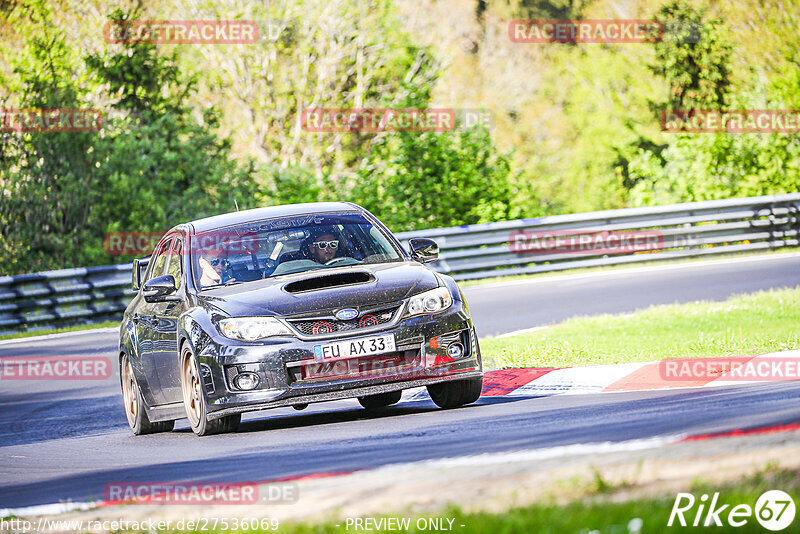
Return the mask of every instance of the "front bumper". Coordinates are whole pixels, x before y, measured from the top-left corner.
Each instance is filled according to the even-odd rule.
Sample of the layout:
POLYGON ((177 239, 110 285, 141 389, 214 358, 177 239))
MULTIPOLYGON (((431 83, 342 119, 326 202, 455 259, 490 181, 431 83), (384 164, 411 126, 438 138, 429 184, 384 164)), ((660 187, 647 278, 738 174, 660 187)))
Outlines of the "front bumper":
POLYGON ((364 396, 466 378, 482 377, 482 367, 479 344, 470 317, 458 301, 448 310, 440 314, 405 318, 387 328, 367 333, 351 332, 347 335, 324 339, 274 338, 258 343, 245 343, 235 342, 220 335, 213 336, 197 354, 208 403, 208 418, 213 419, 233 414, 276 407, 364 396), (368 376, 347 376, 318 379, 302 379, 299 371, 301 366, 314 362, 314 346, 323 343, 368 337, 394 333, 397 354, 402 354, 409 364, 368 376), (259 388, 251 391, 238 391, 230 380, 239 372, 255 372, 259 377, 259 388), (444 342, 450 343, 457 337, 467 342, 463 356, 456 358, 448 356, 444 342))

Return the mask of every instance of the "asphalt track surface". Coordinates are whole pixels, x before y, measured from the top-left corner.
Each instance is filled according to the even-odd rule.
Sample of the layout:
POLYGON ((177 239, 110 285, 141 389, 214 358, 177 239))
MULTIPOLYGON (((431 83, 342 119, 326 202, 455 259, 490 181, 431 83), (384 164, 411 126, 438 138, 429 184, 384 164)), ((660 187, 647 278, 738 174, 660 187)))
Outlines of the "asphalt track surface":
MULTIPOLYGON (((102 501, 104 485, 126 481, 170 482, 197 481, 219 482, 260 481, 307 474, 361 470, 388 464, 475 454, 598 442, 615 442, 681 433, 700 434, 800 422, 800 383, 778 383, 689 390, 652 391, 529 398, 484 398, 474 405, 452 410, 439 410, 428 400, 412 401, 370 415, 353 400, 317 404, 300 413, 288 407, 245 415, 239 433, 197 439, 182 420, 171 433, 136 437, 130 433, 122 408, 117 373, 111 379, 98 381, 0 381, 0 508, 13 508, 67 501, 102 501)), ((464 288, 480 336, 560 322, 569 316, 632 311, 649 305, 705 299, 723 300, 733 294, 800 285, 800 255, 783 254, 759 258, 575 275, 464 288)), ((115 355, 117 336, 115 332, 101 331, 13 343, 0 343, 0 356, 115 355)))

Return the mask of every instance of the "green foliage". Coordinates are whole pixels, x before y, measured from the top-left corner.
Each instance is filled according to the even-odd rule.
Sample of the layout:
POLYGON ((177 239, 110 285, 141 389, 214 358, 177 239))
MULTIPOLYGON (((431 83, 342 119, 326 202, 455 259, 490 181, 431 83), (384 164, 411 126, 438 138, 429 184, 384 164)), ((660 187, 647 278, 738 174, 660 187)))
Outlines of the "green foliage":
POLYGON ((258 170, 257 176, 259 184, 267 184, 266 190, 262 190, 264 201, 268 201, 274 204, 289 204, 337 200, 335 186, 327 176, 318 179, 314 172, 307 168, 295 165, 284 169, 276 167, 269 167, 258 170))
POLYGON ((79 58, 66 46, 62 32, 55 31, 45 2, 31 2, 31 22, 25 28, 29 52, 16 58, 21 90, 20 106, 32 108, 90 108, 86 86, 104 89, 113 100, 107 110, 102 132, 73 132, 9 133, 3 134, 2 195, 0 202, 3 266, 10 273, 91 264, 119 262, 128 258, 110 257, 103 250, 103 235, 110 231, 165 231, 176 223, 233 209, 235 198, 243 209, 255 206, 251 164, 239 165, 230 158, 230 141, 216 137, 219 117, 207 110, 198 121, 184 99, 192 89, 191 81, 182 79, 173 56, 162 56, 154 46, 138 44, 121 45, 116 51, 79 58))
POLYGON ((727 94, 731 84, 730 75, 731 43, 725 38, 721 20, 713 18, 706 20, 707 9, 695 8, 683 0, 674 0, 660 8, 655 18, 664 27, 663 39, 654 43, 655 61, 652 70, 669 84, 670 92, 666 108, 673 110, 708 109, 721 109, 725 107, 727 94))
POLYGON ((800 143, 796 135, 786 134, 680 134, 663 153, 663 161, 647 151, 642 151, 631 161, 630 175, 639 179, 630 192, 630 200, 637 205, 647 205, 729 198, 733 196, 754 196, 797 192, 800 181, 800 143))
MULTIPOLYGON (((225 111, 230 134, 266 166, 283 169, 300 166, 313 172, 320 188, 325 178, 343 195, 353 186, 352 179, 376 139, 372 134, 306 132, 301 129, 299 118, 304 110, 311 108, 340 109, 384 107, 397 107, 407 96, 408 87, 430 89, 439 69, 438 61, 427 48, 414 43, 398 19, 391 0, 278 0, 271 2, 249 2, 245 7, 228 5, 210 0, 198 0, 203 18, 224 20, 234 18, 271 22, 268 27, 274 37, 261 39, 255 44, 232 49, 215 45, 193 46, 186 50, 183 61, 188 69, 201 62, 205 69, 200 74, 200 96, 225 111)), ((265 190, 274 187, 266 172, 267 182, 258 182, 265 190)), ((293 200, 283 191, 281 200, 293 200)), ((298 192, 301 198, 306 198, 306 192, 298 192)))
POLYGON ((108 231, 163 231, 176 223, 240 207, 326 200, 350 200, 363 204, 397 230, 477 223, 519 217, 800 190, 800 136, 793 134, 670 134, 659 131, 657 112, 666 109, 800 109, 800 46, 794 32, 800 19, 798 4, 772 0, 733 3, 638 0, 622 8, 611 0, 515 0, 427 3, 424 17, 417 16, 417 7, 391 0, 279 0, 231 5, 207 0, 140 2, 141 11, 114 10, 110 19, 241 19, 258 21, 263 37, 250 45, 165 45, 104 43, 96 6, 72 0, 16 0, 0 4, 0 106, 101 108, 105 119, 102 132, 50 133, 0 133, 0 261, 5 273, 125 261, 102 251, 102 236, 108 231), (303 109, 330 108, 486 107, 496 116, 493 128, 437 133, 312 133, 299 128, 303 109), (653 18, 666 24, 665 40, 648 45, 530 45, 510 42, 505 37, 510 18, 653 18))
MULTIPOLYGON (((622 152, 618 165, 632 205, 647 205, 793 192, 797 190, 800 164, 797 134, 678 133, 665 136, 667 143, 656 143, 642 136, 622 152)), ((770 91, 759 82, 756 91, 731 94, 731 44, 726 38, 722 20, 707 17, 707 12, 679 1, 670 3, 659 10, 657 18, 665 26, 665 40, 655 43, 656 61, 652 69, 671 87, 668 100, 653 107, 663 110, 725 110, 730 104, 736 109, 784 109, 797 93, 798 84, 779 83, 782 91, 771 90, 776 98, 765 98, 759 95, 770 91)))
POLYGON ((363 168, 360 174, 361 182, 354 192, 355 199, 378 216, 394 231, 409 230, 505 220, 513 217, 516 212, 512 204, 513 195, 508 156, 496 153, 488 130, 484 127, 474 127, 463 131, 436 133, 400 133, 395 137, 386 139, 376 150, 375 160, 363 168))
MULTIPOLYGON (((103 55, 96 53, 85 57, 86 65, 98 76, 100 83, 107 84, 109 94, 116 96, 115 109, 127 112, 143 120, 149 119, 171 113, 178 115, 184 114, 190 111, 183 98, 194 89, 195 79, 183 79, 176 62, 177 54, 174 50, 169 55, 159 54, 155 44, 133 41, 122 45, 114 52, 104 51, 103 55)), ((123 26, 141 17, 138 11, 126 13, 118 8, 109 16, 109 21, 123 26)))
MULTIPOLYGON (((97 134, 88 132, 28 133, 0 132, 0 183, 2 187, 0 198, 0 257, 4 272, 16 272, 71 263, 82 242, 93 237, 87 226, 90 209, 98 189, 93 173, 97 160, 92 148, 97 141, 97 134)), ((12 61, 14 77, 3 78, 3 85, 14 87, 18 96, 16 106, 20 108, 84 108, 86 92, 83 86, 85 74, 73 49, 66 44, 65 36, 52 22, 53 14, 45 1, 34 0, 12 13, 9 22, 25 27, 29 24, 38 28, 27 33, 28 46, 12 61)))

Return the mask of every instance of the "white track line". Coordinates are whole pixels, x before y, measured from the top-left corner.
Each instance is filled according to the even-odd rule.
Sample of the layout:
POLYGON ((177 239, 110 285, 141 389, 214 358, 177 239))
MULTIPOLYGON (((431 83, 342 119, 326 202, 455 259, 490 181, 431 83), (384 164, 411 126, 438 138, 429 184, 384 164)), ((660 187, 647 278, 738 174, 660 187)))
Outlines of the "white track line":
POLYGON ((0 346, 4 345, 13 344, 57 338, 63 338, 81 335, 93 334, 111 332, 119 332, 119 327, 107 327, 103 328, 90 329, 51 334, 10 339, 4 340, 0 340, 0 346))
POLYGON ((569 445, 494 453, 487 453, 389 465, 378 468, 374 471, 386 471, 405 470, 410 467, 443 468, 495 465, 503 465, 513 462, 528 462, 546 460, 572 456, 636 451, 656 448, 676 442, 685 437, 685 433, 665 436, 616 442, 601 442, 569 445))
POLYGON ((534 332, 558 326, 557 323, 553 325, 545 325, 523 329, 510 332, 494 336, 487 336, 497 339, 505 338, 534 332))
POLYGON ((55 515, 75 511, 84 511, 95 507, 101 503, 98 501, 94 502, 69 502, 48 504, 19 508, 8 508, 0 509, 0 518, 12 516, 17 517, 26 517, 46 515, 55 515))

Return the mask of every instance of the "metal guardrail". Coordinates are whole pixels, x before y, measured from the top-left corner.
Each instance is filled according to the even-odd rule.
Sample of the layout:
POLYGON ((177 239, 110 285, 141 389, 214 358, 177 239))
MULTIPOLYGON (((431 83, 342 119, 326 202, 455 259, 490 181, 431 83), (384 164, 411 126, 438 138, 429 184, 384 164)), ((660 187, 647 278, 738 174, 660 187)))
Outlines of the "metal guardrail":
MULTIPOLYGON (((407 246, 409 238, 420 237, 433 238, 440 245, 440 260, 430 265, 436 270, 451 275, 458 280, 464 280, 602 266, 785 248, 800 246, 800 193, 794 194, 710 201, 643 208, 634 208, 536 218, 398 233, 397 237, 407 246), (579 236, 613 236, 642 236, 648 246, 636 248, 614 247, 597 248, 580 246, 579 236), (567 245, 552 247, 559 235, 567 245)), ((0 334, 119 319, 133 294, 130 284, 130 264, 69 269, 14 276, 0 276, 0 334)), ((607 244, 613 240, 600 240, 607 244)))
POLYGON ((125 308, 135 293, 131 288, 131 264, 81 268, 76 268, 0 277, 0 335, 20 331, 29 331, 81 324, 89 324, 120 319, 125 308))
POLYGON ((792 194, 687 203, 654 207, 621 209, 408 232, 397 235, 406 246, 409 238, 422 237, 434 239, 440 246, 440 261, 432 265, 437 271, 449 274, 459 281, 509 275, 528 274, 586 267, 603 266, 776 249, 800 246, 800 193, 792 194), (547 253, 546 247, 523 253, 513 251, 510 240, 521 235, 528 238, 527 244, 546 242, 548 237, 595 234, 601 232, 632 233, 647 237, 656 236, 659 244, 653 249, 630 252, 602 250, 598 253, 577 248, 547 253))

